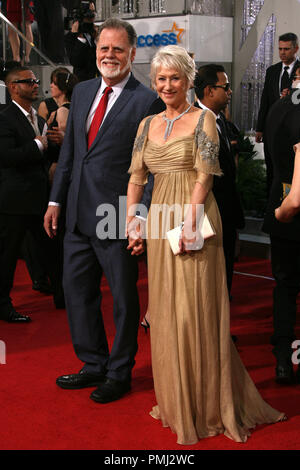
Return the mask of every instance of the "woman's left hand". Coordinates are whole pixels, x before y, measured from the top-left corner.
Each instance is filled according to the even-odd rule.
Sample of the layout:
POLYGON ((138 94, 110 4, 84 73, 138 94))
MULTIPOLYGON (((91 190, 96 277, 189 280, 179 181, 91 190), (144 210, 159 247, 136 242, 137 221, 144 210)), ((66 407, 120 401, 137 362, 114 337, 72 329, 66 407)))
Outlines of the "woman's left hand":
POLYGON ((186 245, 191 241, 189 240, 187 240, 184 234, 184 229, 182 229, 181 236, 180 240, 179 241, 180 254, 189 254, 190 252, 190 251, 186 249, 186 245))
POLYGON ((203 240, 200 239, 202 238, 197 237, 197 233, 192 237, 186 237, 183 227, 181 237, 179 241, 179 246, 181 255, 182 254, 194 254, 196 250, 197 251, 201 249, 203 245, 203 240))

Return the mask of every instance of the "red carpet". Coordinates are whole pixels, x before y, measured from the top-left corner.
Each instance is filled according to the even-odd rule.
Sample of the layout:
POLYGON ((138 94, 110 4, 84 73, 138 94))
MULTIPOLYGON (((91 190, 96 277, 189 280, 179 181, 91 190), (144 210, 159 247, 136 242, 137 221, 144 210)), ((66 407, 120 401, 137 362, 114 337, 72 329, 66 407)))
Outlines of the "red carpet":
MULTIPOLYGON (((6 364, 0 364, 0 449, 5 450, 72 450, 95 449, 118 450, 126 449, 153 450, 209 450, 300 449, 300 385, 288 387, 278 386, 274 381, 274 360, 269 343, 272 326, 272 280, 235 274, 233 286, 232 315, 232 333, 238 336, 238 349, 247 368, 264 398, 274 407, 290 416, 287 422, 257 427, 246 444, 235 443, 222 435, 200 441, 197 445, 184 447, 176 444, 176 436, 147 414, 155 402, 151 373, 149 335, 145 335, 143 329, 139 333, 139 349, 134 370, 132 392, 117 402, 105 405, 95 404, 89 397, 91 389, 76 391, 60 390, 54 382, 59 374, 77 372, 82 366, 73 352, 65 310, 54 310, 51 298, 33 291, 24 263, 19 261, 12 298, 17 309, 21 312, 32 312, 32 323, 24 325, 8 324, 0 321, 0 340, 5 341, 7 350, 6 364)), ((271 277, 269 261, 243 258, 236 266, 236 271, 271 277)), ((103 304, 108 337, 112 339, 114 332, 112 321, 112 304, 110 294, 106 286, 103 304)), ((139 285, 141 307, 144 314, 147 303, 147 285, 145 268, 142 263, 139 285)))

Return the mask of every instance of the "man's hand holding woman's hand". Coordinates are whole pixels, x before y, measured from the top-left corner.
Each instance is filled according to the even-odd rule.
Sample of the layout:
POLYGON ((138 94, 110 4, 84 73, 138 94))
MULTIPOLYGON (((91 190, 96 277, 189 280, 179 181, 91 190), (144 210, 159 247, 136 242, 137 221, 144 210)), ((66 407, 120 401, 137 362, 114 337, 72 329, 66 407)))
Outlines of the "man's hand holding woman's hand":
POLYGON ((128 238, 128 245, 127 249, 132 251, 131 255, 141 255, 145 250, 145 241, 143 238, 145 231, 145 222, 140 219, 134 216, 127 224, 126 229, 126 235, 128 238))

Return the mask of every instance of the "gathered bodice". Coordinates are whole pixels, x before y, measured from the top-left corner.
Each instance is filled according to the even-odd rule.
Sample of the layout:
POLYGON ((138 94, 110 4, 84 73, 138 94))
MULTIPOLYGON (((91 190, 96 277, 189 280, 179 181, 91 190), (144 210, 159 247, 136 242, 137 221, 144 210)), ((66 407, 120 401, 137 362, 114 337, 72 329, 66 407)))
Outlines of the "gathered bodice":
POLYGON ((193 135, 171 139, 167 142, 163 144, 157 144, 149 139, 147 142, 144 151, 144 163, 152 174, 163 173, 168 173, 194 169, 193 147, 194 143, 194 135, 193 135))

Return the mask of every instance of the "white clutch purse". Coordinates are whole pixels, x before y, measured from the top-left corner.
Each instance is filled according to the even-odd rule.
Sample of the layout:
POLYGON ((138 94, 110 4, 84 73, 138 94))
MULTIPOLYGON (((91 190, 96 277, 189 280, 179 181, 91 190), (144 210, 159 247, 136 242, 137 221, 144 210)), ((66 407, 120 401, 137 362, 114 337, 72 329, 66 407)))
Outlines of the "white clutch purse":
MULTIPOLYGON (((183 229, 183 223, 173 229, 166 232, 166 235, 174 255, 176 255, 180 253, 179 245, 179 241, 181 237, 182 227, 183 229)), ((204 216, 202 226, 200 232, 204 240, 208 239, 216 235, 216 233, 206 214, 204 214, 204 216)), ((203 243, 198 247, 195 249, 201 249, 203 245, 203 243)))

